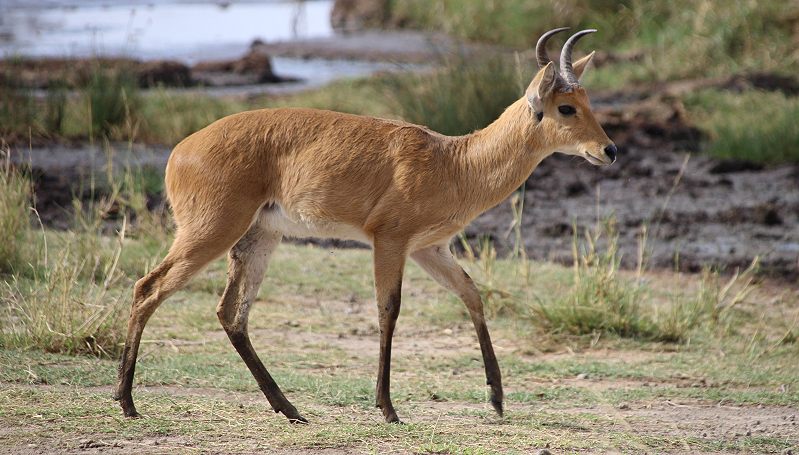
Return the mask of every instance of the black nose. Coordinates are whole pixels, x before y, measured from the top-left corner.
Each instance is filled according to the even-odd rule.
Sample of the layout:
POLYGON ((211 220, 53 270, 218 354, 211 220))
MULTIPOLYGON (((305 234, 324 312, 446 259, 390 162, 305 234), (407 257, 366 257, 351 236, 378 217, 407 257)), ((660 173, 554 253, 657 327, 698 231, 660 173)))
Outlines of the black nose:
POLYGON ((604 149, 605 154, 610 158, 611 162, 615 162, 617 154, 617 148, 615 144, 611 144, 607 146, 604 149))

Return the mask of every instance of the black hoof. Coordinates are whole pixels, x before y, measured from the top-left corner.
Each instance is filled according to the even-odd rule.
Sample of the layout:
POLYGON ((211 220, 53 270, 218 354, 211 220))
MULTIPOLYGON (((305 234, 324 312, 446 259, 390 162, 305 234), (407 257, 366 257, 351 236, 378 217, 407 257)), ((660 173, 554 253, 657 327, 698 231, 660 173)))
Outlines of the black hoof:
POLYGON ((399 424, 403 424, 403 423, 399 418, 395 411, 392 410, 384 414, 385 419, 386 423, 399 424))
POLYGON ((504 414, 503 407, 503 402, 499 400, 496 400, 492 399, 491 402, 494 409, 497 413, 499 417, 503 417, 503 412, 504 414))
POLYGON ((291 424, 307 424, 308 420, 301 416, 293 406, 288 409, 276 411, 274 412, 279 412, 284 414, 291 424))

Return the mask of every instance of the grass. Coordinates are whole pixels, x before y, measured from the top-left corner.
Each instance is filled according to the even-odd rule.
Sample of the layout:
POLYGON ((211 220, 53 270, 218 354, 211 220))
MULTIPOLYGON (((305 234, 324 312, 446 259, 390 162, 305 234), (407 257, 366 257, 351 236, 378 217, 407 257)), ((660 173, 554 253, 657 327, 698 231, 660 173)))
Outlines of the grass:
MULTIPOLYGON (((399 118, 428 127, 443 134, 462 135, 486 126, 522 94, 533 70, 533 63, 507 57, 467 58, 462 55, 445 56, 437 69, 411 73, 385 74, 366 79, 336 82, 326 87, 292 95, 276 97, 264 96, 246 100, 180 94, 160 88, 141 94, 122 74, 96 71, 78 96, 69 96, 63 87, 53 87, 43 99, 13 81, 0 88, 0 132, 6 140, 16 144, 56 139, 131 141, 165 144, 174 144, 217 119, 242 110, 272 107, 301 106, 389 118, 399 118)), ((688 118, 706 133, 705 150, 714 156, 772 163, 799 162, 799 135, 793 121, 799 111, 795 97, 752 90, 737 93, 719 90, 705 90, 684 96, 688 118)), ((620 63, 589 71, 586 84, 593 89, 604 87, 621 89, 631 83, 654 80, 647 72, 660 73, 661 68, 651 68, 647 62, 620 63)), ((742 67, 731 71, 747 71, 742 67)))
POLYGON ((4 157, 0 166, 0 273, 9 273, 24 267, 24 245, 31 231, 30 214, 28 209, 32 188, 31 182, 26 177, 12 169, 9 158, 4 157))
POLYGON ((557 26, 571 26, 575 29, 596 28, 601 31, 590 39, 596 48, 608 51, 643 51, 645 58, 636 65, 646 67, 645 80, 661 80, 695 76, 722 75, 748 70, 779 71, 789 73, 797 69, 794 48, 791 43, 795 36, 791 16, 798 6, 777 1, 736 0, 732 3, 720 0, 659 2, 654 0, 577 0, 564 4, 556 1, 512 0, 500 2, 487 1, 445 0, 432 7, 422 0, 391 2, 392 21, 407 26, 446 32, 470 40, 500 44, 520 49, 531 49, 542 32, 557 26))
POLYGON ((685 343, 698 333, 712 336, 725 335, 734 332, 741 321, 735 314, 737 307, 754 291, 754 275, 757 268, 757 259, 744 271, 736 271, 727 281, 715 271, 705 268, 698 281, 698 288, 694 292, 677 295, 656 304, 645 304, 653 298, 643 280, 645 244, 641 239, 638 267, 633 278, 620 275, 621 256, 618 251, 616 227, 612 219, 596 225, 593 231, 586 231, 584 241, 573 240, 574 262, 573 269, 574 279, 570 291, 549 302, 540 302, 534 309, 534 315, 550 332, 577 335, 610 336, 676 343, 685 343))
MULTIPOLYGON (((145 331, 137 374, 136 395, 144 420, 123 420, 110 396, 133 281, 162 256, 171 236, 159 218, 146 210, 145 192, 161 189, 154 171, 127 169, 117 174, 111 171, 97 201, 78 204, 73 231, 30 232, 29 271, 6 273, 0 309, 0 418, 6 448, 62 451, 93 447, 143 451, 186 450, 230 452, 327 449, 346 452, 526 453, 546 445, 557 451, 779 451, 797 444, 796 437, 772 424, 770 434, 746 433, 749 423, 728 421, 740 434, 700 436, 686 430, 662 432, 651 430, 666 425, 705 425, 704 409, 729 409, 728 420, 744 411, 763 420, 774 413, 787 419, 799 401, 797 377, 796 296, 787 290, 773 291, 766 307, 761 289, 742 294, 710 272, 704 277, 631 275, 618 270, 615 248, 591 235, 586 249, 577 248, 575 268, 529 262, 520 254, 508 259, 497 258, 488 240, 465 257, 464 264, 483 290, 507 391, 507 417, 498 420, 487 404, 479 352, 464 306, 411 264, 407 269, 393 365, 394 400, 408 425, 382 425, 373 406, 374 370, 377 359, 377 328, 368 252, 284 245, 277 250, 249 323, 254 344, 279 384, 313 424, 296 428, 270 412, 255 383, 218 325, 214 309, 225 281, 225 262, 217 261, 158 310, 145 331), (702 303, 685 328, 667 329, 692 335, 670 344, 629 329, 637 324, 660 325, 657 310, 685 301, 702 303), (575 312, 573 307, 599 302, 592 312, 575 312), (746 316, 726 321, 732 307, 746 316), (572 325, 574 337, 562 337, 563 328, 572 325), (672 414, 676 402, 686 414, 672 414), (580 318, 593 322, 581 329, 580 318), (733 324, 735 330, 717 330, 733 324)), ((26 180, 9 168, 5 185, 27 186, 26 180)))
POLYGON ((144 191, 151 182, 151 175, 141 170, 117 172, 108 168, 107 187, 99 192, 92 178, 89 201, 75 198, 73 202, 73 226, 71 230, 58 233, 43 229, 39 232, 31 230, 32 196, 30 192, 31 183, 24 174, 7 164, 0 182, 3 186, 3 205, 8 211, 3 218, 3 235, 8 241, 2 262, 9 265, 3 271, 2 304, 0 308, 0 346, 77 354, 84 353, 113 358, 120 352, 124 332, 127 301, 134 277, 152 263, 154 254, 163 251, 163 246, 153 242, 165 242, 167 234, 160 213, 148 210, 144 191), (139 250, 150 247, 148 254, 127 253, 125 238, 130 225, 138 236, 146 238, 139 250), (109 235, 109 224, 113 224, 113 235, 109 235))
MULTIPOLYGON (((84 90, 89 109, 91 122, 90 127, 90 136, 96 135, 98 137, 111 133, 113 129, 122 128, 126 131, 122 134, 130 137, 135 134, 135 116, 138 106, 137 87, 136 82, 129 73, 121 71, 110 72, 95 68, 89 81, 84 90)), ((48 99, 48 105, 53 103, 48 99)))
POLYGON ((692 120, 710 134, 705 148, 708 153, 721 158, 739 158, 772 163, 787 162, 799 162, 799 129, 796 125, 796 120, 799 116, 799 100, 795 97, 788 97, 780 93, 771 93, 759 91, 749 91, 741 93, 733 93, 716 90, 705 90, 688 96, 685 101, 692 120))
POLYGON ((599 223, 594 233, 586 232, 584 243, 573 239, 574 265, 574 282, 570 291, 561 297, 548 302, 540 302, 534 309, 534 316, 551 332, 563 332, 576 335, 605 334, 634 338, 648 338, 653 336, 653 323, 642 315, 640 307, 645 297, 645 289, 638 280, 630 281, 619 276, 620 257, 617 245, 618 236, 611 220, 604 224, 599 223), (604 249, 597 244, 601 241, 608 242, 604 249))
POLYGON ((508 58, 496 57, 475 60, 462 56, 453 56, 444 61, 440 69, 434 71, 414 74, 404 74, 386 78, 385 89, 396 105, 402 118, 413 123, 421 124, 443 134, 452 135, 463 135, 486 126, 498 118, 505 108, 517 100, 524 91, 525 85, 520 73, 519 66, 508 58))
MULTIPOLYGON (((187 450, 231 452, 328 449, 346 452, 526 453, 548 445, 552 451, 695 452, 780 451, 799 443, 789 430, 744 435, 751 424, 732 420, 744 412, 768 425, 769 412, 787 418, 799 402, 795 343, 782 344, 757 357, 738 347, 739 337, 727 336, 723 343, 667 344, 604 338, 592 346, 559 340, 548 355, 535 350, 550 343, 547 336, 530 334, 529 321, 518 321, 511 312, 498 315, 489 321, 506 383, 508 415, 500 421, 487 403, 479 351, 462 304, 409 264, 402 311, 397 329, 392 379, 396 404, 407 425, 382 425, 373 406, 373 368, 377 360, 376 309, 372 303, 369 253, 362 250, 323 250, 315 247, 284 245, 278 249, 251 317, 252 341, 280 385, 312 424, 294 427, 272 413, 217 322, 213 311, 224 279, 224 262, 217 261, 187 290, 176 294, 155 314, 145 333, 135 392, 143 420, 122 420, 109 392, 115 380, 116 360, 103 357, 74 356, 6 346, 0 350, 0 420, 5 428, 4 445, 15 449, 33 443, 43 450, 74 450, 85 443, 140 451, 187 450), (701 420, 707 411, 729 412, 726 424, 740 435, 715 433, 713 424, 701 420), (702 425, 709 434, 695 433, 685 426, 702 425)), ((519 261, 495 259, 494 285, 520 296, 532 289, 544 299, 554 299, 572 280, 573 270, 549 264, 534 264, 537 273, 522 281, 519 261)), ((698 286, 695 278, 671 276, 649 283, 655 295, 698 286)), ((143 240, 124 238, 126 252, 144 248, 143 240)), ((478 281, 484 264, 465 262, 478 281)), ((778 307, 795 314, 799 309, 787 298, 778 307)), ((773 325, 780 314, 765 312, 763 326, 773 325)), ((748 299, 741 304, 748 310, 764 310, 748 299)))

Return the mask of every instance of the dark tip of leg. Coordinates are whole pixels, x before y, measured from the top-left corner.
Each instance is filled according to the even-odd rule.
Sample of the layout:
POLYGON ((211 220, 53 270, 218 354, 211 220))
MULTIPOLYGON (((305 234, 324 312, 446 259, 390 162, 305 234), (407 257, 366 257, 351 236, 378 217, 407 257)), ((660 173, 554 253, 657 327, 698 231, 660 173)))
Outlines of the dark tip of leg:
POLYGON ((385 419, 387 423, 396 424, 403 424, 403 423, 396 414, 395 412, 393 415, 389 415, 385 417, 385 419))
POLYGON ((131 407, 132 408, 127 408, 123 409, 123 413, 125 417, 130 418, 140 418, 141 416, 136 410, 135 408, 131 407))
POLYGON ((493 407, 499 416, 500 417, 504 416, 503 415, 503 402, 500 400, 496 400, 492 398, 491 402, 493 407))
POLYGON ((286 416, 290 423, 302 423, 300 424, 308 423, 307 419, 301 416, 298 412, 292 405, 283 409, 276 410, 275 412, 281 412, 286 416))
POLYGON ((385 419, 386 423, 391 423, 402 424, 402 422, 399 418, 396 412, 393 408, 383 408, 383 412, 385 419))

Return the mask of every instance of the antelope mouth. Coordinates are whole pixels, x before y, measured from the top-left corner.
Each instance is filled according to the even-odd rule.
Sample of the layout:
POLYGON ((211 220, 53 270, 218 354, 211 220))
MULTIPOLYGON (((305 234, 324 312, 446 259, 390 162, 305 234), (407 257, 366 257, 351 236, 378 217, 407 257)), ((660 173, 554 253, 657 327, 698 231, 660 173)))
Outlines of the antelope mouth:
POLYGON ((613 162, 607 156, 599 157, 595 156, 588 152, 586 152, 584 156, 587 161, 592 164, 598 166, 610 166, 613 162))

